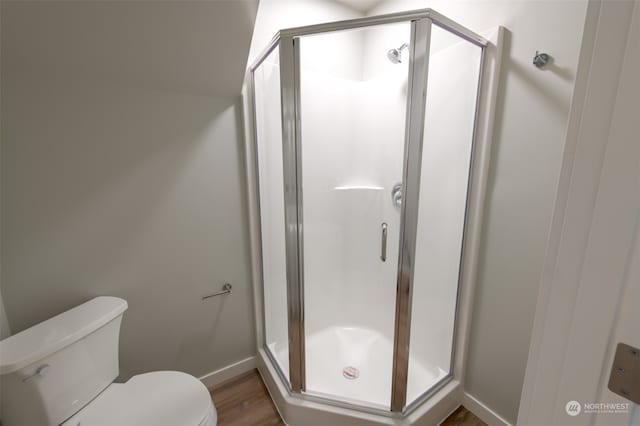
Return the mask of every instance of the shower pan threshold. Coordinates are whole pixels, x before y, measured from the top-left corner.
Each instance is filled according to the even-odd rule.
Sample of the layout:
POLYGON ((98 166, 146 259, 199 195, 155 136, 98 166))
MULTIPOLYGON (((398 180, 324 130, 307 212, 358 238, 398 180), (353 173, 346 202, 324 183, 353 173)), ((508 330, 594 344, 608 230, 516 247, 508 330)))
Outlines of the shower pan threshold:
POLYGON ((417 405, 408 413, 395 413, 386 408, 372 408, 362 405, 362 401, 341 401, 318 394, 300 393, 291 392, 276 369, 275 364, 275 359, 267 348, 258 349, 257 364, 258 370, 279 413, 285 424, 293 426, 325 426, 329 424, 333 426, 394 426, 433 425, 439 424, 461 405, 463 393, 459 380, 452 378, 444 381, 436 386, 437 390, 426 400, 417 405))
MULTIPOLYGON (((332 399, 383 410, 388 410, 391 396, 391 369, 393 353, 393 341, 374 329, 356 326, 332 326, 307 335, 307 354, 306 373, 307 393, 327 399, 332 399)), ((408 392, 408 399, 413 400, 426 390, 437 384, 448 374, 437 366, 425 366, 412 356, 409 361, 412 378, 409 383, 408 392)), ((288 354, 285 348, 279 348, 272 344, 268 347, 284 370, 288 370, 288 354)))

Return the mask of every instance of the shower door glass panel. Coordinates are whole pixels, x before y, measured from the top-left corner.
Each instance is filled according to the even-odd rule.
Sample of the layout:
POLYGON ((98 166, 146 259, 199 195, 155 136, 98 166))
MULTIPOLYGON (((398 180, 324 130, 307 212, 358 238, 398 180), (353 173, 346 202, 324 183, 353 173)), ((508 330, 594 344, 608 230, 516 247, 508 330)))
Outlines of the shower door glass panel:
POLYGON ((398 52, 399 63, 391 62, 389 50, 410 42, 410 22, 301 37, 297 39, 300 63, 300 137, 303 204, 302 220, 303 228, 306 391, 315 395, 386 409, 390 406, 400 213, 399 203, 393 203, 392 194, 394 186, 402 181, 409 56, 407 47, 398 52))
POLYGON ((407 400, 408 405, 451 373, 455 318, 466 207, 482 49, 471 43, 436 26, 432 26, 422 155, 415 263, 413 282, 407 400))
POLYGON ((288 332, 286 274, 285 235, 283 167, 283 156, 280 81, 280 72, 278 48, 276 47, 254 71, 255 127, 259 190, 263 290, 264 304, 264 330, 267 349, 275 359, 284 377, 289 378, 288 332))

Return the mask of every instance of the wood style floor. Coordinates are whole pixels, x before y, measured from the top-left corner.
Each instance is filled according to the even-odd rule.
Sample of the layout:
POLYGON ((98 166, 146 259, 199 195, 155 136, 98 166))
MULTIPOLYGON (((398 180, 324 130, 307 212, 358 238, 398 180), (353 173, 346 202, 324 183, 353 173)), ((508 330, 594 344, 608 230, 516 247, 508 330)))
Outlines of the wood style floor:
MULTIPOLYGON (((218 413, 218 426, 255 426, 284 425, 257 370, 253 370, 228 382, 210 389, 210 392, 218 413)), ((465 408, 461 406, 442 423, 443 426, 488 426, 465 408)))
POLYGON ((485 423, 472 413, 462 406, 460 406, 457 410, 452 413, 440 426, 487 426, 487 424, 485 423))
POLYGON ((253 370, 228 382, 209 389, 218 414, 218 426, 284 425, 257 370, 253 370))

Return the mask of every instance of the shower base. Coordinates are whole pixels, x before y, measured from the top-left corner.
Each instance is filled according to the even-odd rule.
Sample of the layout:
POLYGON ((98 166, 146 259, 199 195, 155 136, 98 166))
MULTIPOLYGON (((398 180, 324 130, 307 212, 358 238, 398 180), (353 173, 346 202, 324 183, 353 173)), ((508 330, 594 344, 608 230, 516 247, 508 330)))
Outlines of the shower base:
MULTIPOLYGON (((309 334, 306 340, 306 388, 308 394, 388 410, 391 397, 391 377, 393 354, 393 341, 374 330, 362 327, 334 326, 309 334)), ((439 382, 447 374, 441 369, 434 366, 427 366, 412 357, 409 362, 409 370, 411 377, 408 384, 407 401, 413 400, 439 382)), ((270 350, 284 370, 288 370, 288 356, 286 350, 273 345, 269 345, 270 350)))

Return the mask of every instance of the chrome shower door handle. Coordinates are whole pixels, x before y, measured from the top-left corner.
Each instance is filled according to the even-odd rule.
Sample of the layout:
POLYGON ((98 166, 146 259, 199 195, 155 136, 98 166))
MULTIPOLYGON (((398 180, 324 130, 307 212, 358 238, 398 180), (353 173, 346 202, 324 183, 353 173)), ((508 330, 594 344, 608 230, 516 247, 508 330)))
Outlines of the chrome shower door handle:
POLYGON ((381 226, 381 253, 380 258, 382 262, 385 262, 387 257, 387 237, 388 227, 387 223, 383 222, 381 226))

